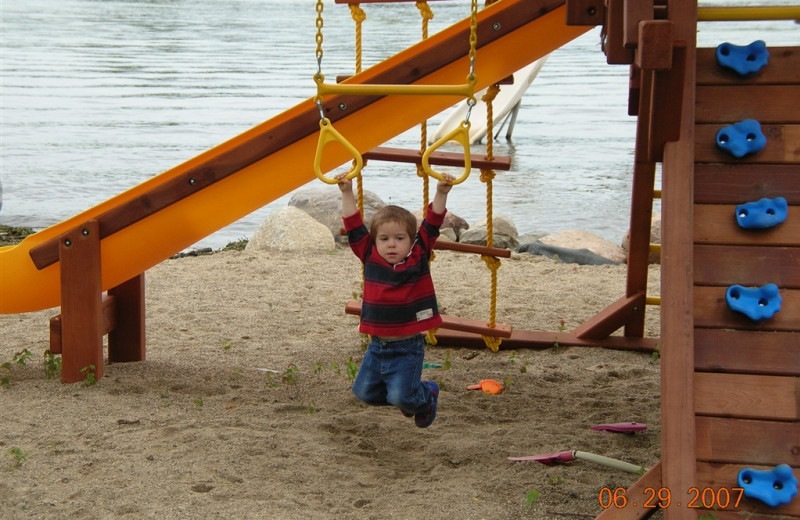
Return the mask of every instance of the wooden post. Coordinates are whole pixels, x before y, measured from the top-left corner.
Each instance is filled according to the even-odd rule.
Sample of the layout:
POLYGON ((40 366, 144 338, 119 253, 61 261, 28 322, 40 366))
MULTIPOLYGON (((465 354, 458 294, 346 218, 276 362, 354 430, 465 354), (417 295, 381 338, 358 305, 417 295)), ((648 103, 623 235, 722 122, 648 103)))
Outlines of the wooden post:
MULTIPOLYGON (((673 503, 687 504, 692 497, 689 490, 697 484, 694 394, 693 237, 694 159, 697 1, 691 0, 684 2, 669 2, 669 19, 673 24, 675 39, 686 41, 686 58, 680 109, 680 139, 676 142, 666 142, 664 149, 662 183, 661 328, 661 380, 662 412, 661 416, 662 472, 661 486, 671 491, 673 503)), ((663 509, 664 520, 688 519, 686 508, 663 509)))
POLYGON ((61 238, 59 248, 61 287, 62 347, 62 382, 67 383, 84 381, 90 372, 98 380, 103 374, 102 307, 100 241, 99 224, 97 220, 92 220, 74 229, 61 238))
POLYGON ((108 346, 110 363, 120 362, 145 361, 145 309, 144 286, 144 273, 141 273, 133 278, 109 290, 109 294, 115 297, 115 326, 109 333, 108 346))

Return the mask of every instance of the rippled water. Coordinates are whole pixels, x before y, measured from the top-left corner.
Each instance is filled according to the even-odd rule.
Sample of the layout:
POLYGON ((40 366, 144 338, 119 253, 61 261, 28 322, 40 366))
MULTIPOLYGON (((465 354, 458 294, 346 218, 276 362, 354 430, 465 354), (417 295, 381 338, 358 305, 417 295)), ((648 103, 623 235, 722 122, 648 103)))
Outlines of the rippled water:
MULTIPOLYGON (((192 157, 299 103, 315 93, 315 1, 305 0, 4 0, 0 5, 0 177, 4 190, 0 223, 42 228, 74 215, 192 157)), ((495 154, 513 157, 511 172, 499 172, 495 184, 495 213, 512 217, 521 232, 583 229, 618 243, 627 229, 635 120, 627 115, 627 66, 608 66, 599 48, 599 32, 594 30, 553 53, 523 100, 511 142, 496 141, 495 154)), ((419 14, 413 3, 365 5, 364 68, 419 40, 419 14)), ((771 45, 800 45, 800 27, 790 22, 700 23, 699 45, 715 46, 725 40, 742 45, 761 38, 771 45)), ((326 1, 323 70, 328 77, 353 71, 353 24, 347 7, 326 1)), ((420 182, 411 166, 371 161, 365 173, 366 188, 390 202, 416 208, 421 200, 420 182)), ((484 187, 475 175, 450 193, 449 209, 472 222, 484 217, 484 187)), ((287 195, 196 244, 218 248, 230 241, 250 236, 271 211, 289 201, 287 195)), ((465 2, 434 2, 431 34, 469 15, 465 2)), ((419 132, 414 129, 386 144, 418 149, 419 132)), ((324 187, 316 181, 305 187, 324 187)))

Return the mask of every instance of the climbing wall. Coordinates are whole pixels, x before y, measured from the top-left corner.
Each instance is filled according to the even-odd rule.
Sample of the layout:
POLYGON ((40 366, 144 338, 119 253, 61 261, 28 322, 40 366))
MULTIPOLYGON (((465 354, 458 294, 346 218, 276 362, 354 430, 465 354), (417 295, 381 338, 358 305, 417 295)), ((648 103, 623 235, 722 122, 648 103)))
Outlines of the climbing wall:
MULTIPOLYGON (((695 369, 694 386, 697 473, 699 502, 715 506, 714 516, 720 520, 744 517, 745 512, 757 512, 760 518, 800 517, 800 496, 796 496, 788 503, 771 507, 761 501, 744 496, 735 507, 737 477, 741 469, 770 470, 785 464, 800 478, 800 48, 769 48, 769 65, 747 78, 717 63, 716 48, 697 50, 693 260, 695 369), (749 118, 758 122, 767 143, 761 149, 736 158, 717 143, 720 131, 749 118), (763 199, 784 198, 788 204, 787 218, 783 222, 768 228, 748 229, 740 226, 736 207, 763 199), (759 288, 775 283, 781 300, 779 311, 769 318, 753 320, 743 312, 732 310, 729 301, 755 313, 777 302, 768 294, 759 295, 750 305, 746 292, 730 288, 736 284, 746 289, 759 288)), ((749 146, 756 138, 745 131, 744 146, 749 146)), ((775 218, 774 211, 767 211, 768 218, 775 218)))

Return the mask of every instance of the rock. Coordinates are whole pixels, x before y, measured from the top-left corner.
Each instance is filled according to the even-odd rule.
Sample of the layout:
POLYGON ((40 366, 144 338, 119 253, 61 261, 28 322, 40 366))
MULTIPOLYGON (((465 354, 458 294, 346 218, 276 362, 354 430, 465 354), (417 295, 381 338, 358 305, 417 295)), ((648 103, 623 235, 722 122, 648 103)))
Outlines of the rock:
MULTIPOLYGON (((493 216, 493 246, 497 248, 506 248, 514 250, 519 246, 518 233, 514 223, 506 217, 502 216, 493 216)), ((460 238, 460 242, 469 244, 486 245, 487 241, 487 232, 486 221, 485 219, 472 226, 461 234, 460 238)))
MULTIPOLYGON (((452 229, 455 240, 466 230, 470 227, 466 220, 459 216, 449 211, 445 215, 443 223, 440 229, 443 230, 448 229, 452 229)), ((422 210, 420 209, 412 212, 417 219, 417 222, 420 223, 422 218, 422 210)))
MULTIPOLYGON (((341 194, 338 188, 331 189, 319 188, 312 188, 296 192, 291 198, 288 205, 302 210, 329 229, 337 241, 344 243, 347 239, 339 233, 343 227, 341 194)), ((386 204, 375 194, 365 190, 364 195, 364 220, 368 227, 372 214, 386 204)))
POLYGON ((571 249, 586 249, 600 256, 618 263, 625 263, 627 256, 623 248, 592 233, 583 231, 569 230, 549 235, 541 238, 540 241, 544 244, 571 249))
POLYGON ((525 252, 536 255, 540 255, 555 259, 564 263, 572 263, 584 265, 619 265, 619 263, 594 253, 588 249, 584 248, 580 249, 567 248, 546 244, 540 241, 536 241, 531 243, 525 244, 519 247, 518 252, 525 252))
POLYGON ((268 250, 291 251, 312 251, 327 252, 335 250, 336 244, 333 235, 329 229, 302 210, 291 206, 279 209, 274 212, 261 224, 245 247, 246 251, 268 250))
MULTIPOLYGON (((651 221, 650 244, 661 244, 661 213, 652 215, 651 221)), ((649 264, 660 264, 660 253, 650 253, 648 258, 649 264)), ((622 245, 623 250, 627 253, 629 249, 630 233, 630 229, 623 238, 622 245)))

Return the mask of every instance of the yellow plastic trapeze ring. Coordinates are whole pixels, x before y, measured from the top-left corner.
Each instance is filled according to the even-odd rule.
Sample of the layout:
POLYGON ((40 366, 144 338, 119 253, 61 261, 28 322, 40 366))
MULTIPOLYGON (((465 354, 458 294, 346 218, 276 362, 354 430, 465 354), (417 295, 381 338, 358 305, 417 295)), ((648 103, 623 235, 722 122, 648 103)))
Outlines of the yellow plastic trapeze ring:
POLYGON ((325 145, 331 142, 338 142, 351 154, 355 161, 355 164, 345 177, 349 180, 359 175, 363 166, 363 159, 358 150, 335 129, 329 119, 325 118, 320 120, 320 133, 314 161, 314 170, 317 177, 324 182, 328 184, 338 184, 339 180, 326 177, 321 170, 322 152, 325 145))
POLYGON ((433 170, 430 166, 429 161, 430 155, 438 148, 451 140, 456 141, 462 144, 464 151, 464 171, 462 175, 451 182, 453 185, 461 183, 469 176, 471 169, 469 129, 471 125, 468 121, 463 121, 461 125, 428 147, 423 154, 421 160, 423 169, 427 174, 441 181, 446 180, 442 174, 433 170))

